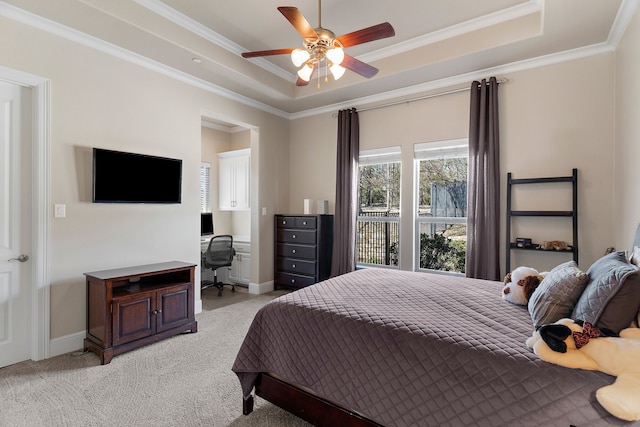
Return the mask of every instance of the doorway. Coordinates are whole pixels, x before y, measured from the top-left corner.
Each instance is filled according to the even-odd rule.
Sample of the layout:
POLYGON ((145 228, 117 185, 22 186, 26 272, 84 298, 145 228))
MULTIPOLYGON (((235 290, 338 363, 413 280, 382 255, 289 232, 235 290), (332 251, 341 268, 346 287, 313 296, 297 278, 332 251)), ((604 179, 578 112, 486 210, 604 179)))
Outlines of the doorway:
MULTIPOLYGON (((207 182, 209 189, 207 206, 202 204, 203 197, 201 192, 201 211, 208 209, 213 213, 214 235, 232 235, 234 239, 234 247, 236 254, 228 271, 223 268, 218 270, 218 280, 224 283, 234 283, 239 290, 238 295, 248 293, 257 293, 252 281, 256 277, 258 256, 251 250, 258 247, 257 219, 258 169, 258 129, 254 126, 208 112, 203 111, 201 115, 202 137, 201 141, 202 167, 209 170, 207 182)), ((200 269, 201 278, 205 280, 213 280, 213 271, 200 269)), ((217 299, 217 291, 213 290, 201 293, 200 303, 210 294, 217 299)), ((225 291, 223 297, 231 298, 232 293, 225 291)), ((200 249, 204 249, 207 245, 203 243, 200 249)), ((201 168, 201 180, 203 176, 201 168)))
POLYGON ((0 167, 3 185, 0 190, 0 220, 3 229, 0 246, 0 367, 30 359, 39 360, 49 357, 49 272, 48 267, 49 217, 48 213, 50 172, 49 165, 49 125, 50 81, 41 77, 0 66, 0 101, 2 112, 0 121, 3 135, 12 134, 10 138, 2 137, 2 159, 11 159, 0 167))

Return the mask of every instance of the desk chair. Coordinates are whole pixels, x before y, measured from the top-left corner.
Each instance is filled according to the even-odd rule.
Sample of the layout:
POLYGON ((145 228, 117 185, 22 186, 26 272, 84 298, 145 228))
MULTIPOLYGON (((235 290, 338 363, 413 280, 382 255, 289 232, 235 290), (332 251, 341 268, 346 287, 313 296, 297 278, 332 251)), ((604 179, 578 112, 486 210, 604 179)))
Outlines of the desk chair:
POLYGON ((218 296, 222 296, 223 287, 224 285, 231 286, 233 292, 235 292, 235 286, 232 284, 226 284, 217 281, 217 269, 224 267, 230 267, 236 252, 233 246, 233 237, 230 235, 218 235, 211 238, 206 252, 202 253, 202 265, 206 268, 211 268, 214 272, 214 281, 201 281, 201 291, 210 287, 214 287, 218 288, 218 296))

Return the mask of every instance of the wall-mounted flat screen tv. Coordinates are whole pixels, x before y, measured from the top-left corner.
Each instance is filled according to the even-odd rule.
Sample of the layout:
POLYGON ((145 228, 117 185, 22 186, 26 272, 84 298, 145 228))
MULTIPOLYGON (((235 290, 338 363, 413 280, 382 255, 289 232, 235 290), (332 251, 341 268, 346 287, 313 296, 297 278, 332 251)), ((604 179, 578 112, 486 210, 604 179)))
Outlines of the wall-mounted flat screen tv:
POLYGON ((181 202, 182 160, 95 148, 93 148, 93 192, 92 199, 94 203, 143 203, 176 204, 181 202))

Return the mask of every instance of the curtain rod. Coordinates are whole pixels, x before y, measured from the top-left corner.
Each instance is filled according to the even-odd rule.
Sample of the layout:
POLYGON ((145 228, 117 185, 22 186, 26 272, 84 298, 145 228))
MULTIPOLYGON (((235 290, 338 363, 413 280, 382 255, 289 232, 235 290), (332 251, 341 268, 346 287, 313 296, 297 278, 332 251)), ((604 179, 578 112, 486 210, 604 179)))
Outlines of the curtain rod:
MULTIPOLYGON (((408 103, 421 100, 452 94, 466 91, 470 90, 470 86, 463 88, 455 89, 413 98, 391 102, 389 103, 360 109, 356 108, 357 112, 361 112, 373 110, 408 103)), ((497 79, 498 84, 504 83, 508 82, 508 78, 497 79)), ((331 117, 337 117, 339 113, 333 113, 331 117)))

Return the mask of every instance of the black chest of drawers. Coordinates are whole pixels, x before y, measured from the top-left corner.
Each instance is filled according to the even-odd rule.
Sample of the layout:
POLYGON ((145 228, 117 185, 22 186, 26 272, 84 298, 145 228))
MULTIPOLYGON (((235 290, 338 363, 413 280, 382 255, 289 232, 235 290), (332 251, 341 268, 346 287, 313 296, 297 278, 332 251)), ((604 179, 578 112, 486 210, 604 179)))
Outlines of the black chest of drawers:
POLYGON ((329 278, 331 270, 331 264, 333 233, 333 215, 275 215, 275 253, 274 290, 283 287, 297 289, 310 285, 329 278))

